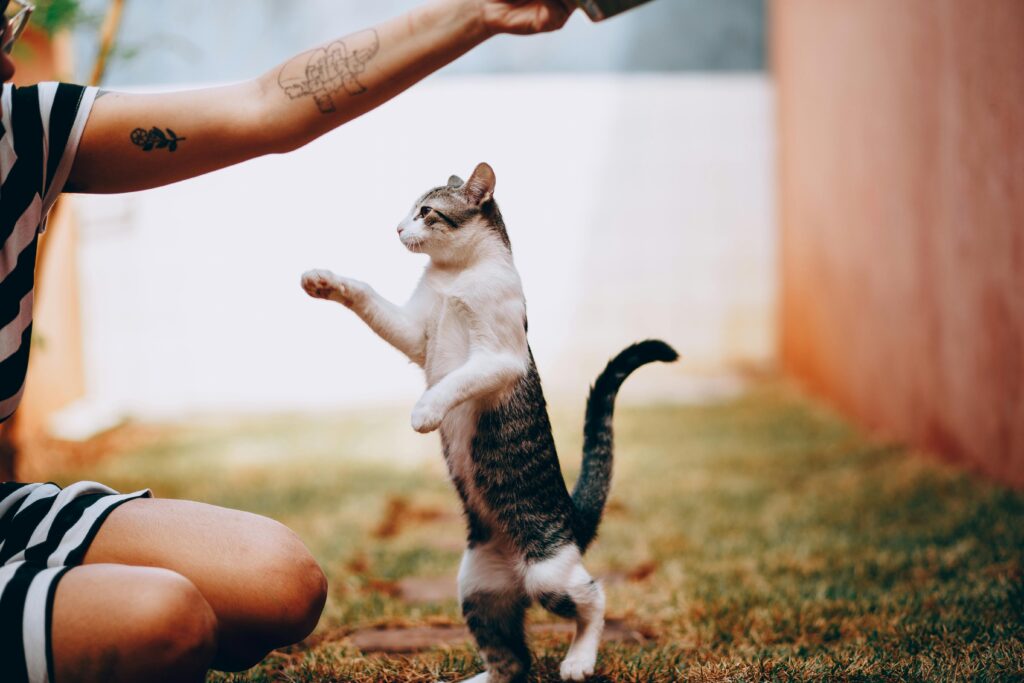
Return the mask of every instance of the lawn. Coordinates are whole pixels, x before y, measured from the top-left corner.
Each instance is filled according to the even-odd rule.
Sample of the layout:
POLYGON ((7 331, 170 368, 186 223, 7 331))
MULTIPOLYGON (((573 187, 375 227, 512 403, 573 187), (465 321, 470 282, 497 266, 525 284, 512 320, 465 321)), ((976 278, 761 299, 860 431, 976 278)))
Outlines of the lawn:
MULTIPOLYGON (((595 681, 856 680, 1023 680, 1024 666, 1024 496, 891 444, 870 439, 831 412, 784 386, 770 384, 716 405, 625 407, 616 415, 616 462, 612 496, 598 542, 588 554, 588 568, 606 581, 611 640, 602 647, 595 681)), ((210 674, 210 681, 426 681, 456 679, 481 670, 473 649, 464 643, 453 589, 463 532, 457 501, 444 475, 437 439, 411 433, 404 409, 389 411, 204 422, 187 426, 128 427, 92 446, 113 451, 98 466, 62 472, 60 483, 86 476, 125 490, 151 486, 157 495, 195 499, 270 515, 295 529, 316 555, 330 579, 330 596, 319 627, 306 642, 272 654, 260 666, 240 675, 210 674)), ((540 609, 530 613, 536 681, 553 681, 570 636, 540 609)), ((571 482, 578 468, 582 409, 552 414, 567 476, 571 482)))

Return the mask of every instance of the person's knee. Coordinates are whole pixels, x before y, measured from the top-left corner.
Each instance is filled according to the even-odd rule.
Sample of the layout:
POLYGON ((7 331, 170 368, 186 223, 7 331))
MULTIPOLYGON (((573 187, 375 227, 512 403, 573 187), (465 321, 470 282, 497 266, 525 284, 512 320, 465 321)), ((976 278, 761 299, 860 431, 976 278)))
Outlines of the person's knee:
POLYGON ((130 612, 126 617, 131 623, 135 650, 154 664, 154 670, 205 670, 215 655, 217 623, 214 612, 196 586, 183 576, 168 570, 153 568, 148 570, 151 575, 142 587, 131 596, 130 612))
POLYGON ((260 566, 256 568, 265 583, 263 589, 269 592, 277 606, 275 618, 277 632, 282 645, 299 641, 311 633, 318 622, 327 598, 327 580, 321 568, 300 539, 289 528, 268 519, 263 535, 264 543, 260 566))
POLYGON ((290 588, 288 602, 292 606, 287 623, 291 630, 287 635, 289 640, 296 642, 304 638, 313 631, 320 619, 327 597, 327 579, 320 566, 305 547, 300 544, 301 552, 295 552, 288 563, 292 579, 289 583, 290 588))

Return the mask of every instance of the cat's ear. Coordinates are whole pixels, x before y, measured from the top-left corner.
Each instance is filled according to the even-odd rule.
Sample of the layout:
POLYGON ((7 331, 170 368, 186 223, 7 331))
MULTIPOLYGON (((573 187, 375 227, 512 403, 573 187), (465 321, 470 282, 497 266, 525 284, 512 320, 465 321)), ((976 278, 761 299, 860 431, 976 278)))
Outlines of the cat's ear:
POLYGON ((448 188, 458 188, 464 185, 464 181, 459 177, 455 175, 451 175, 448 180, 447 185, 448 188))
POLYGON ((476 167, 464 187, 464 191, 471 202, 480 205, 492 199, 496 181, 495 175, 493 169, 486 163, 480 163, 476 167))

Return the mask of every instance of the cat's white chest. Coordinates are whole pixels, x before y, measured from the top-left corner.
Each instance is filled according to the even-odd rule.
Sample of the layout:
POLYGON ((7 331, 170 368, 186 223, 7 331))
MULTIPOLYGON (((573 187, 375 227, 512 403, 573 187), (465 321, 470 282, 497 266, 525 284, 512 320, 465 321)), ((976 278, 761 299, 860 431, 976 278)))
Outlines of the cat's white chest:
POLYGON ((470 353, 468 326, 453 297, 442 296, 436 306, 432 325, 428 326, 425 371, 428 386, 432 386, 453 370, 465 363, 470 353))
POLYGON ((449 471, 467 497, 467 504, 484 518, 488 516, 487 505, 476 488, 472 452, 480 415, 488 405, 501 398, 508 389, 495 390, 495 380, 511 375, 519 358, 524 369, 528 362, 528 349, 525 338, 525 310, 519 279, 510 261, 482 265, 456 274, 429 269, 421 282, 421 301, 430 303, 421 310, 426 310, 424 369, 429 392, 450 401, 468 386, 477 388, 453 402, 439 425, 449 471), (459 375, 450 382, 444 379, 454 373, 459 375), (471 366, 466 363, 479 352, 471 366))
MULTIPOLYGON (((455 296, 442 294, 437 300, 427 334, 426 360, 424 369, 428 386, 432 387, 454 370, 465 364, 470 354, 470 331, 464 308, 455 296)), ((483 507, 473 484, 471 451, 480 408, 473 399, 455 407, 447 414, 440 427, 443 438, 447 444, 446 457, 451 477, 461 480, 472 507, 482 513, 483 507)))

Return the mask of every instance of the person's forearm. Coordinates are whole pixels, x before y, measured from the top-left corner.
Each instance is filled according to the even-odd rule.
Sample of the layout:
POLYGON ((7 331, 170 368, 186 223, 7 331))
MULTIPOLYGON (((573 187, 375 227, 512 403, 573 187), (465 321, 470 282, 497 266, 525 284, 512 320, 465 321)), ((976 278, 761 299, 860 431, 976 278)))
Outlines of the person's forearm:
POLYGON ((490 36, 475 0, 437 0, 377 26, 340 38, 298 55, 259 78, 266 129, 278 143, 275 148, 284 151, 300 146, 330 130, 374 108, 468 51, 490 36))
POLYGON ((100 93, 86 123, 65 190, 96 193, 132 191, 155 187, 189 178, 266 154, 291 150, 376 107, 496 33, 532 33, 557 29, 567 21, 573 6, 571 0, 436 0, 401 17, 305 51, 259 78, 221 87, 154 94, 100 93))

